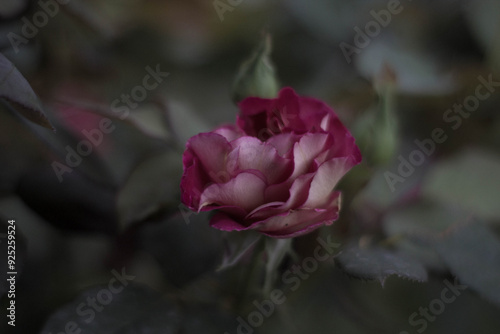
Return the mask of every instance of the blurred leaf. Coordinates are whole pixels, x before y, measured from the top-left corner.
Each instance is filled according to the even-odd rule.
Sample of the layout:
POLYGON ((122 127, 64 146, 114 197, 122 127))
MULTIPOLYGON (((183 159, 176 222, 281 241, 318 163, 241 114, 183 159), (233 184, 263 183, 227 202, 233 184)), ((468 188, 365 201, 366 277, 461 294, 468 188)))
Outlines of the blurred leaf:
MULTIPOLYGON (((17 186, 19 178, 31 169, 36 164, 47 161, 47 151, 45 148, 43 140, 29 127, 27 122, 11 112, 7 103, 0 103, 0 194, 11 194, 17 186)), ((52 133, 41 128, 44 133, 52 133)))
POLYGON ((424 202, 415 202, 408 206, 389 212, 384 220, 384 231, 390 236, 404 235, 421 234, 425 234, 429 236, 435 235, 444 231, 451 226, 459 222, 463 219, 463 212, 431 202, 424 202))
POLYGON ((21 178, 17 189, 17 193, 24 203, 48 222, 65 231, 94 231, 112 234, 116 232, 117 220, 114 208, 115 198, 115 190, 108 186, 100 184, 82 174, 78 170, 74 170, 65 176, 64 182, 59 182, 50 165, 32 170, 21 178))
MULTIPOLYGON (((170 101, 168 106, 169 108, 169 114, 171 125, 171 130, 174 131, 174 136, 183 149, 185 144, 189 138, 199 133, 210 131, 211 127, 201 116, 191 109, 191 107, 181 102, 174 101, 170 101)), ((203 112, 208 113, 207 118, 211 117, 210 113, 214 111, 209 110, 205 110, 203 112)))
POLYGON ((98 286, 87 289, 73 301, 56 311, 49 319, 40 334, 77 332, 86 333, 138 333, 179 333, 180 323, 180 316, 174 303, 147 287, 128 282, 120 292, 114 293, 106 286, 98 286), (99 299, 107 301, 103 295, 109 296, 111 292, 111 300, 107 305, 99 303, 99 299), (95 307, 88 303, 93 299, 95 307))
POLYGON ((11 62, 0 53, 0 97, 4 98, 8 101, 14 103, 15 109, 27 119, 33 122, 52 130, 53 128, 43 111, 41 106, 35 93, 27 81, 11 62))
POLYGON ((26 257, 26 242, 17 225, 14 222, 15 230, 7 228, 11 226, 8 222, 9 218, 1 216, 0 227, 0 249, 2 255, 0 261, 0 299, 9 289, 9 282, 6 280, 12 275, 7 275, 7 272, 17 272, 16 281, 18 280, 23 270, 26 257), (15 270, 11 270, 8 265, 9 255, 8 251, 15 251, 14 259, 15 263, 15 270), (15 243, 9 244, 9 232, 11 230, 11 235, 15 236, 15 243), (14 249, 7 246, 14 246, 14 249), (16 234, 12 234, 13 231, 16 234))
POLYGON ((180 182, 180 176, 182 171, 180 155, 174 152, 167 152, 160 155, 150 158, 139 165, 132 173, 118 194, 117 205, 121 228, 124 229, 130 224, 141 220, 157 212, 167 206, 177 203, 178 193, 175 189, 177 189, 180 182))
POLYGON ((419 260, 428 267, 438 270, 445 270, 445 266, 436 252, 429 244, 428 240, 449 228, 463 219, 463 212, 434 203, 426 202, 416 202, 408 206, 388 212, 383 221, 383 225, 384 231, 388 237, 387 242, 394 241, 396 247, 401 251, 419 260))
POLYGON ((487 219, 500 219, 500 205, 498 205, 498 197, 500 186, 500 156, 493 153, 478 149, 469 149, 452 158, 437 164, 430 172, 423 185, 423 192, 425 196, 443 203, 458 205, 469 211, 473 212, 475 216, 481 217, 487 219))
POLYGON ((426 270, 420 262, 402 253, 396 253, 392 251, 378 247, 362 248, 355 244, 351 244, 344 249, 336 258, 339 265, 347 274, 363 279, 373 280, 377 280, 383 285, 387 277, 394 275, 404 278, 421 282, 426 281, 428 276, 426 270))
POLYGON ((249 231, 250 233, 229 233, 224 241, 225 248, 222 262, 217 269, 218 271, 226 269, 238 263, 244 257, 252 252, 257 244, 261 239, 261 234, 251 233, 252 231, 249 231))
POLYGON ((208 215, 204 213, 197 214, 193 213, 188 218, 185 213, 178 214, 161 222, 148 224, 141 229, 140 241, 144 249, 155 257, 160 264, 167 279, 176 286, 182 286, 190 282, 206 272, 214 271, 219 260, 222 254, 222 233, 208 226, 208 215), (187 225, 185 219, 190 219, 187 225))
POLYGON ((462 283, 469 286, 478 292, 485 298, 500 306, 500 241, 492 232, 488 227, 480 223, 469 223, 450 230, 449 233, 444 234, 442 238, 435 238, 434 247, 451 271, 459 280, 462 283))

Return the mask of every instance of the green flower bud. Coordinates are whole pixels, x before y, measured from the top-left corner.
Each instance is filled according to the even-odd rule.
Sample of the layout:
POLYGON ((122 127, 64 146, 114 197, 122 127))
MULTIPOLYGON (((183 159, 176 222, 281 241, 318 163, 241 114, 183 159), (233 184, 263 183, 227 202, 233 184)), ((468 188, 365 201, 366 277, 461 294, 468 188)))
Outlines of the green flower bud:
POLYGON ((280 87, 276 74, 274 66, 270 58, 271 48, 271 39, 270 35, 266 35, 259 45, 248 59, 243 62, 240 67, 233 84, 232 93, 233 102, 237 103, 247 97, 252 96, 267 98, 272 98, 276 97, 280 87))
POLYGON ((384 165, 390 162, 397 150, 399 143, 397 118, 395 114, 396 76, 392 68, 385 64, 380 74, 375 78, 374 87, 378 94, 380 103, 377 107, 370 110, 357 121, 354 127, 354 133, 363 156, 367 159, 368 163, 375 166, 384 165))

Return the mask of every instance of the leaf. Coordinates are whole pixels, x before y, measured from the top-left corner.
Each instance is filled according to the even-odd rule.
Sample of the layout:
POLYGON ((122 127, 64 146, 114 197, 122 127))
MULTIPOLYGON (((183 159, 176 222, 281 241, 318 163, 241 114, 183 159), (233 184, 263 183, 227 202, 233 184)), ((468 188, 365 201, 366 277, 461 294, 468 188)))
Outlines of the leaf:
POLYGON ((97 182, 76 170, 65 175, 64 182, 59 182, 51 166, 47 165, 31 169, 30 173, 26 173, 19 181, 16 193, 28 207, 48 222, 62 230, 69 231, 88 231, 115 234, 117 230, 117 218, 114 208, 116 189, 108 185, 97 182))
POLYGON ((431 202, 421 201, 423 202, 415 202, 408 206, 390 211, 384 219, 384 231, 390 236, 404 235, 423 234, 430 236, 435 235, 446 230, 446 229, 462 220, 464 216, 462 211, 457 210, 431 202))
POLYGON ((461 283, 469 286, 478 292, 486 299, 500 305, 500 241, 486 225, 477 222, 462 225, 452 229, 441 238, 436 238, 433 246, 454 275, 459 279, 461 283))
POLYGON ((461 222, 464 216, 464 212, 432 202, 421 201, 389 212, 383 219, 383 227, 384 231, 388 237, 388 241, 395 241, 395 246, 401 251, 417 259, 424 264, 426 267, 441 271, 447 270, 445 266, 436 252, 429 244, 430 240, 453 225, 461 222))
POLYGON ((127 286, 118 284, 116 279, 113 288, 117 290, 124 288, 118 292, 111 292, 110 285, 97 286, 87 289, 74 300, 61 308, 52 315, 44 326, 41 334, 77 332, 84 334, 89 333, 107 333, 111 334, 144 333, 179 333, 181 319, 176 306, 173 302, 163 297, 158 293, 147 287, 129 281, 127 286), (104 298, 111 296, 109 300, 104 298))
POLYGON ((220 260, 222 253, 222 233, 208 226, 208 215, 205 213, 196 214, 192 212, 192 217, 188 217, 190 222, 188 225, 185 221, 186 213, 175 215, 158 223, 153 223, 146 225, 141 228, 140 243, 143 249, 151 254, 159 263, 165 275, 170 282, 177 286, 183 286, 207 272, 213 272, 220 260))
POLYGON ((348 274, 362 279, 377 280, 383 285, 387 277, 394 275, 416 281, 423 282, 427 280, 428 276, 426 270, 420 262, 402 253, 396 253, 380 247, 362 248, 356 245, 352 244, 344 249, 336 258, 338 265, 348 274))
POLYGON ((119 215, 120 225, 122 229, 134 222, 140 221, 157 212, 167 206, 177 202, 179 194, 173 189, 178 189, 182 169, 181 162, 181 158, 176 152, 167 152, 149 159, 140 164, 131 174, 127 181, 120 191, 117 200, 117 208, 119 215))
POLYGON ((500 186, 500 156, 491 152, 477 149, 470 149, 450 159, 439 163, 433 168, 423 184, 423 194, 429 198, 443 203, 457 205, 461 206, 463 209, 468 210, 478 217, 486 219, 500 219, 500 205, 498 205, 498 197, 500 186))
MULTIPOLYGON (((169 102, 169 108, 170 126, 174 137, 183 148, 189 138, 202 132, 210 131, 212 127, 201 115, 191 108, 191 106, 182 102, 173 100, 169 102)), ((207 117, 211 117, 209 114, 207 117)))
POLYGON ((27 119, 46 128, 54 130, 52 126, 44 113, 39 101, 35 93, 27 81, 15 67, 4 55, 0 53, 0 97, 1 97, 14 104, 16 110, 27 119))

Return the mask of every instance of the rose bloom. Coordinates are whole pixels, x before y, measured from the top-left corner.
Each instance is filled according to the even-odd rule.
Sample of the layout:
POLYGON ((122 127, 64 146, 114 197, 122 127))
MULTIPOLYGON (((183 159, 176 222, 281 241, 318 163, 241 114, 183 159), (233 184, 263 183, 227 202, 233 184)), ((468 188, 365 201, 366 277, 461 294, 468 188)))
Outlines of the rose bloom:
POLYGON ((323 102, 312 98, 300 97, 290 88, 283 88, 276 99, 249 97, 239 103, 240 113, 237 119, 237 125, 225 125, 211 132, 199 134, 189 139, 183 156, 184 172, 181 182, 182 202, 194 211, 219 210, 210 221, 210 226, 226 231, 237 231, 253 229, 271 237, 282 238, 295 237, 309 232, 323 225, 330 225, 338 218, 340 207, 340 192, 333 190, 337 183, 350 169, 361 161, 361 155, 353 137, 340 121, 336 114, 323 102))

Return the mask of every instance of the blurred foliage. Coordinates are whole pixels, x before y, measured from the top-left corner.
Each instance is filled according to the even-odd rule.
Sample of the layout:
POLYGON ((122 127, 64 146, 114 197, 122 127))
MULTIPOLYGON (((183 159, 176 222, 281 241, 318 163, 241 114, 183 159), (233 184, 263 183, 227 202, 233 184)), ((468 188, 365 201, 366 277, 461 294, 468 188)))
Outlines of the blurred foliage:
MULTIPOLYGON (((7 219, 16 219, 19 273, 16 283, 16 328, 0 322, 1 333, 60 333, 72 320, 85 333, 234 333, 270 296, 269 284, 283 292, 285 300, 265 317, 254 333, 376 333, 423 332, 411 319, 415 311, 426 333, 499 333, 500 253, 499 218, 500 118, 500 38, 499 1, 491 0, 400 1, 400 12, 387 17, 389 1, 293 0, 220 1, 231 8, 219 14, 212 1, 188 0, 71 1, 59 5, 54 0, 0 2, 0 227, 4 229, 7 219), (226 233, 208 227, 208 214, 195 214, 180 206, 178 185, 182 172, 181 155, 188 137, 234 120, 237 110, 231 99, 231 86, 242 63, 258 45, 266 31, 274 40, 270 59, 281 84, 328 102, 357 137, 366 161, 351 171, 338 187, 343 193, 341 217, 334 225, 293 240, 291 245, 262 248, 263 240, 252 234, 226 233), (135 279, 89 323, 75 311, 81 303, 97 295, 123 267, 135 279), (330 237, 341 245, 334 261, 324 261, 302 278, 288 274, 314 256, 318 238, 330 237), (434 319, 424 321, 419 308, 430 308, 454 279, 468 287, 434 319), (46 10, 53 13, 27 37, 27 24, 46 10), (375 33, 366 29, 377 17, 385 22, 375 33), (150 90, 153 70, 166 74, 150 90), (352 45, 357 51, 346 57, 340 43, 352 45), (482 93, 491 93, 471 108, 480 86, 482 93), (470 105, 465 114, 454 111, 455 104, 470 105), (442 129, 442 141, 433 140, 436 129, 442 129), (382 84, 390 79, 390 90, 382 84)), ((3 229, 0 234, 0 278, 5 276, 6 254, 3 229)), ((2 282, 0 306, 5 310, 8 302, 2 282)))

